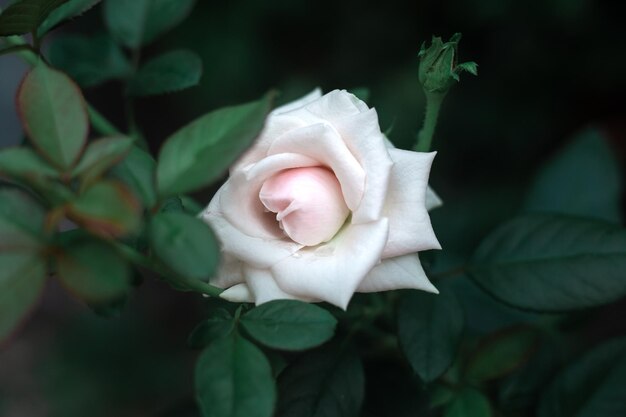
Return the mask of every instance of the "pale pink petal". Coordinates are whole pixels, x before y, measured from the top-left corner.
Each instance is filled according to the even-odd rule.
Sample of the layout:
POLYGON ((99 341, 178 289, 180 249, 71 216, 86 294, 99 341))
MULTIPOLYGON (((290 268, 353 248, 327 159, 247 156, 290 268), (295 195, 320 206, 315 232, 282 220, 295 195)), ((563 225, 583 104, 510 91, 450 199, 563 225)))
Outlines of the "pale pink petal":
POLYGON ((438 291, 428 279, 422 267, 417 254, 411 254, 392 258, 385 259, 379 264, 372 269, 358 287, 356 292, 376 292, 400 289, 416 289, 438 294, 438 291))
POLYGON ((227 289, 220 294, 220 297, 228 301, 241 303, 242 302, 254 302, 254 298, 249 288, 246 284, 242 283, 233 286, 227 289))
POLYGON ((363 196, 358 207, 353 213, 351 222, 359 224, 373 221, 380 218, 387 191, 392 162, 385 143, 385 136, 381 133, 378 121, 378 116, 374 108, 358 114, 335 120, 333 124, 350 150, 367 174, 363 196))
POLYGON ((414 152, 395 149, 389 149, 390 155, 394 163, 391 172, 388 194, 383 211, 384 215, 389 218, 389 237, 383 252, 383 259, 430 249, 437 249, 441 248, 432 228, 426 205, 426 192, 429 174, 435 152, 429 153, 414 152))
POLYGON ((319 123, 290 131, 276 139, 271 145, 268 151, 268 155, 284 153, 298 153, 317 160, 321 164, 330 168, 335 174, 341 186, 346 204, 351 210, 356 210, 362 198, 365 184, 365 172, 336 131, 329 124, 319 123))
POLYGON ((271 239, 280 239, 284 237, 284 233, 279 229, 274 214, 268 212, 259 199, 259 193, 264 182, 269 178, 281 171, 294 168, 314 166, 319 164, 317 160, 298 154, 284 153, 267 157, 257 163, 251 164, 240 170, 234 172, 213 200, 219 199, 219 209, 230 223, 249 236, 271 239))
POLYGON ((346 308, 355 290, 367 274, 381 258, 382 250, 387 239, 388 229, 388 222, 385 217, 378 221, 365 224, 353 225, 346 225, 331 242, 314 247, 303 248, 295 254, 275 264, 271 269, 277 283, 284 291, 302 298, 311 298, 329 302, 341 308, 346 308))
POLYGON ((439 207, 443 205, 443 203, 441 199, 430 186, 428 186, 426 192, 426 200, 425 202, 426 208, 429 212, 430 211, 439 207))
POLYGON ((226 253, 221 253, 220 262, 215 276, 210 278, 210 283, 215 286, 221 288, 227 288, 240 283, 244 283, 243 267, 243 263, 236 258, 226 253))
POLYGON ((368 110, 368 106, 354 95, 344 90, 334 90, 306 105, 305 109, 322 120, 332 123, 337 120, 364 112, 368 110))
POLYGON ((259 305, 270 301, 284 299, 298 299, 302 301, 312 301, 309 299, 305 299, 297 297, 286 292, 281 289, 276 282, 270 270, 266 269, 261 269, 246 267, 245 270, 246 281, 256 304, 259 305))

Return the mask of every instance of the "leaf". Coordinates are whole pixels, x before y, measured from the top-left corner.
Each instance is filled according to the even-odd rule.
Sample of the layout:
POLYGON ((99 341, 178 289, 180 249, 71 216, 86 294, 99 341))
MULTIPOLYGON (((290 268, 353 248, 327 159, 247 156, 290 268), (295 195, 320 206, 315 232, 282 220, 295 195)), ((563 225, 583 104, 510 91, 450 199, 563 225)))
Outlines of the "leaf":
POLYGON ((444 415, 444 417, 490 417, 493 415, 487 398, 480 392, 473 388, 464 388, 459 392, 455 398, 446 408, 444 415))
POLYGON ((339 354, 328 349, 323 349, 306 354, 291 364, 280 374, 278 382, 279 392, 279 402, 277 406, 276 417, 322 417, 326 416, 341 417, 358 417, 364 396, 365 380, 364 373, 360 359, 353 353, 349 351, 339 354))
POLYGON ((229 312, 223 309, 218 309, 213 314, 213 315, 196 326, 188 338, 188 345, 193 348, 202 348, 214 341, 225 337, 233 331, 235 327, 235 322, 229 312))
POLYGON ((186 18, 194 6, 194 0, 108 0, 104 5, 104 14, 105 22, 111 33, 120 43, 132 49, 136 49, 155 40, 157 37, 176 26, 186 18))
POLYGON ((82 87, 93 87, 110 80, 125 78, 131 73, 131 65, 119 46, 106 34, 91 37, 79 36, 65 36, 55 39, 50 48, 50 61, 57 67, 66 72, 82 87))
POLYGON ((134 96, 145 96, 156 95, 178 91, 197 85, 200 80, 202 72, 202 62, 200 58, 196 53, 186 50, 178 50, 165 53, 149 61, 141 67, 129 83, 129 93, 134 96))
POLYGON ((123 299, 131 289, 131 269, 124 259, 113 249, 109 245, 94 239, 79 238, 63 247, 56 260, 58 276, 63 285, 76 297, 90 305, 96 306, 106 304, 123 299))
POLYGON ((626 338, 620 338, 605 343, 593 349, 564 369, 544 392, 539 408, 538 417, 621 417, 626 415, 626 403, 624 399, 624 387, 626 383, 626 338))
POLYGON ((146 208, 152 208, 156 203, 156 196, 155 179, 156 163, 151 155, 136 146, 133 146, 127 156, 118 164, 111 169, 111 176, 123 182, 140 200, 146 208))
POLYGON ((234 333, 232 336, 217 340, 206 348, 198 360, 195 371, 196 398, 201 409, 202 417, 268 417, 272 416, 276 394, 270 366, 262 352, 251 343, 234 333))
POLYGON ((223 108, 209 113, 184 127, 167 139, 159 154, 157 169, 157 189, 162 197, 190 192, 209 184, 218 178, 252 142, 257 137, 264 125, 265 118, 271 107, 273 93, 268 93, 261 100, 237 106, 223 108))
POLYGON ((71 168, 79 157, 87 138, 89 127, 85 101, 78 87, 64 74, 39 63, 34 69, 27 74, 19 89, 17 98, 18 108, 25 129, 29 137, 39 151, 53 163, 64 170, 71 168))
POLYGON ((475 254, 468 271, 476 283, 487 292, 502 301, 516 307, 535 311, 560 312, 596 306, 612 302, 626 295, 626 283, 622 272, 626 267, 626 231, 613 225, 600 221, 560 215, 533 214, 518 217, 504 224, 484 239, 475 254))
POLYGON ((73 171, 73 176, 81 176, 84 182, 91 183, 123 158, 130 150, 133 145, 133 139, 121 136, 117 137, 103 138, 90 143, 78 164, 73 171))
POLYGON ((411 292, 402 299, 398 309, 398 334, 400 346, 408 359, 413 369, 425 383, 430 383, 443 374, 453 362, 459 346, 464 326, 464 313, 454 294, 450 292, 442 292, 439 296, 420 292, 411 292))
POLYGON ((58 172, 37 154, 32 148, 26 147, 12 147, 0 150, 0 173, 8 176, 22 180, 33 178, 56 178, 59 176, 58 172))
POLYGON ((126 235, 136 232, 140 225, 140 206, 134 197, 122 184, 111 181, 103 181, 93 185, 68 205, 67 211, 68 217, 93 233, 103 237, 114 237, 126 235))
POLYGON ((201 220, 182 212, 162 212, 154 216, 150 221, 149 230, 150 245, 158 259, 170 269, 183 277, 207 281, 214 273, 219 259, 219 245, 210 227, 201 220))
POLYGON ((265 345, 272 348, 287 350, 303 350, 317 346, 329 340, 333 336, 337 321, 329 312, 324 309, 314 305, 294 300, 276 300, 261 305, 245 313, 240 320, 243 327, 253 338, 265 345))
POLYGON ((21 35, 35 31, 51 12, 69 0, 22 0, 13 3, 0 14, 0 36, 21 35))
POLYGON ((45 213, 32 199, 22 192, 15 189, 0 188, 0 341, 5 339, 16 327, 30 310, 38 299, 43 289, 46 276, 46 262, 43 252, 45 241, 43 234, 44 219, 45 213))
POLYGON ((529 327, 517 326, 519 327, 510 328, 500 332, 493 333, 481 342, 475 352, 470 359, 465 371, 465 375, 467 379, 473 382, 481 382, 501 377, 513 371, 526 361, 535 349, 538 341, 538 336, 535 330, 529 327))
POLYGON ((40 25, 37 33, 40 38, 44 36, 47 32, 56 27, 65 21, 81 15, 102 1, 100 0, 69 0, 59 7, 52 11, 46 19, 40 25))
POLYGON ((584 131, 580 134, 566 147, 544 166, 532 185, 526 201, 526 209, 530 211, 555 212, 597 218, 617 223, 621 222, 621 197, 623 188, 621 171, 614 151, 612 151, 604 135, 597 129, 592 128, 584 131))

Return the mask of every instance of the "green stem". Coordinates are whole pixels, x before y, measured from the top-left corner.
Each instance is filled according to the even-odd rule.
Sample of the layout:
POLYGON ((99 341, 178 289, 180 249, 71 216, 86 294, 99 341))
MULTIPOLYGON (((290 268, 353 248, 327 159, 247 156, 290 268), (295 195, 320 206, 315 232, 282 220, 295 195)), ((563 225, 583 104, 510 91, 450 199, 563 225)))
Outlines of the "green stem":
POLYGON ((440 109, 445 95, 443 94, 432 93, 426 95, 426 110, 423 125, 418 134, 417 142, 413 150, 420 152, 430 152, 440 109))

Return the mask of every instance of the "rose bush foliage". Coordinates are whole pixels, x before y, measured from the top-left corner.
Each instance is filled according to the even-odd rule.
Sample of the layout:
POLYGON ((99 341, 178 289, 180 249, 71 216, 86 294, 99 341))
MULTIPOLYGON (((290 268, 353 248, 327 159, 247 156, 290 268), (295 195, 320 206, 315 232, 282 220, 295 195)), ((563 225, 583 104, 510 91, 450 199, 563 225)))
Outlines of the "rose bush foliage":
POLYGON ((437 292, 424 273, 416 252, 441 248, 431 226, 428 210, 439 204, 438 198, 428 187, 428 177, 435 153, 414 152, 397 149, 386 139, 379 126, 377 111, 343 89, 323 95, 316 90, 302 98, 276 109, 268 116, 265 127, 256 142, 231 168, 230 176, 200 216, 215 229, 222 245, 223 259, 221 267, 211 284, 227 289, 221 296, 231 301, 248 301, 260 304, 277 299, 296 299, 306 301, 325 301, 345 309, 354 292, 373 292, 405 288, 437 292))

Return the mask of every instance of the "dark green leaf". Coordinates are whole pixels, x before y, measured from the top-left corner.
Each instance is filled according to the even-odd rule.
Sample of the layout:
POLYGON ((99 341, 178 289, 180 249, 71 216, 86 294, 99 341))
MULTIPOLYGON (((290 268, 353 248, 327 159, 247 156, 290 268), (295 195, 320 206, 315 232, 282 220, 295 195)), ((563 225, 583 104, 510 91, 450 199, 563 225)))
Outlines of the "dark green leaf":
POLYGON ((622 174, 614 151, 612 151, 604 135, 597 129, 588 129, 575 138, 573 142, 553 158, 540 172, 532 186, 526 202, 526 208, 531 211, 556 212, 598 218, 618 223, 621 219, 622 174))
POLYGON ((200 80, 202 72, 202 62, 200 58, 196 53, 185 50, 178 50, 165 53, 149 61, 142 66, 130 82, 129 87, 129 93, 134 96, 146 96, 155 95, 178 91, 197 85, 200 80))
POLYGON ((196 366, 195 377, 196 398, 200 406, 203 417, 268 417, 272 416, 276 394, 270 366, 262 352, 251 343, 234 333, 232 336, 220 339, 208 346, 200 357, 196 366))
POLYGON ((54 40, 50 49, 50 61, 57 67, 66 72, 82 87, 92 87, 107 81, 126 77, 131 72, 131 65, 117 44, 107 35, 100 35, 89 37, 68 35, 54 40))
POLYGON ((539 409, 538 417, 621 417, 626 415, 626 401, 624 401, 624 386, 626 386, 626 338, 621 338, 606 343, 592 350, 574 362, 559 374, 544 393, 539 409))
POLYGON ((111 169, 111 174, 114 178, 118 179, 128 186, 134 195, 138 197, 145 207, 149 208, 153 207, 156 203, 155 177, 156 163, 151 155, 134 145, 124 160, 111 169))
POLYGON ((180 198, 183 205, 184 209, 186 212, 195 216, 199 214, 203 211, 204 207, 191 197, 183 195, 182 195, 178 197, 180 198))
POLYGON ((481 244, 474 256, 468 271, 473 278, 483 289, 497 298, 513 306, 537 311, 558 312, 595 306, 611 302, 626 295, 626 280, 622 279, 626 265, 626 231, 605 222, 567 216, 543 214, 535 214, 515 218, 492 232, 481 244))
POLYGON ((444 373, 454 360, 462 336, 464 323, 464 313, 454 294, 450 292, 446 292, 436 295, 419 292, 411 292, 402 299, 398 311, 398 335, 400 344, 413 369, 424 382, 430 383, 444 373))
POLYGON ((6 188, 0 188, 0 250, 16 250, 29 249, 38 250, 43 239, 43 233, 45 217, 45 213, 41 207, 30 197, 26 194, 16 189, 6 188))
POLYGON ((295 361, 282 372, 278 380, 279 390, 279 400, 276 417, 358 417, 364 395, 364 374, 360 359, 356 355, 349 351, 342 354, 325 349, 307 354, 295 361))
POLYGON ((177 25, 188 16, 194 5, 194 0, 108 0, 104 5, 104 13, 105 21, 112 35, 122 44, 130 48, 134 49, 151 42, 159 36, 177 25))
POLYGON ((67 211, 69 218, 94 233, 103 237, 120 236, 126 235, 137 231, 140 225, 140 207, 136 199, 122 184, 111 181, 105 181, 94 184, 81 195, 69 204, 67 211))
POLYGON ((473 382, 481 382, 501 377, 511 372, 524 363, 535 349, 538 339, 536 331, 527 327, 517 327, 498 332, 490 335, 479 344, 476 351, 470 359, 465 371, 466 378, 473 382))
POLYGON ((196 326, 188 338, 188 345, 193 348, 202 348, 216 340, 224 337, 231 333, 234 328, 235 323, 232 317, 228 311, 222 309, 218 309, 213 313, 211 317, 205 320, 196 326))
POLYGON ((84 182, 89 183, 101 176, 102 174, 118 162, 129 152, 133 144, 133 139, 121 136, 117 137, 103 138, 90 143, 78 164, 73 171, 73 176, 80 176, 84 182))
POLYGON ((40 38, 52 29, 65 21, 81 15, 99 3, 102 0, 68 0, 66 3, 52 11, 39 27, 37 33, 40 38))
POLYGON ((97 306, 122 299, 127 295, 131 287, 131 269, 124 259, 113 249, 105 243, 91 239, 84 238, 75 240, 63 247, 61 251, 57 256, 57 271, 59 278, 66 288, 77 297, 88 304, 97 306))
POLYGON ((249 311, 243 315, 240 321, 247 332, 255 339, 269 347, 286 350, 303 350, 317 346, 329 340, 333 335, 337 321, 334 316, 324 309, 315 305, 293 300, 276 300, 261 305, 249 311))
POLYGON ((149 227, 150 243, 155 254, 169 269, 182 276, 187 278, 207 280, 213 275, 219 259, 219 246, 213 233, 209 226, 201 220, 182 212, 165 212, 156 214, 152 219, 149 227))
POLYGON ((23 180, 34 177, 41 178, 54 178, 58 177, 59 173, 37 154, 32 148, 26 147, 13 147, 0 150, 0 173, 11 177, 23 180))
POLYGON ((472 388, 465 388, 458 392, 455 398, 446 408, 444 415, 444 417, 490 417, 493 415, 487 398, 480 392, 472 388))
POLYGON ((58 71, 51 69, 41 62, 25 78, 18 92, 18 108, 26 131, 29 137, 40 152, 56 165, 65 170, 71 168, 78 158, 86 141, 89 127, 85 101, 78 87, 64 74, 58 71))
POLYGON ((48 16, 52 11, 68 1, 69 0, 21 0, 12 4, 3 11, 0 15, 0 36, 19 35, 34 32, 39 26, 48 16))
POLYGON ((188 193, 209 184, 218 178, 253 141, 263 128, 266 115, 270 110, 273 94, 269 93, 261 100, 238 106, 223 108, 205 115, 178 131, 167 140, 160 151, 157 169, 157 181, 159 194, 165 196, 188 193))

